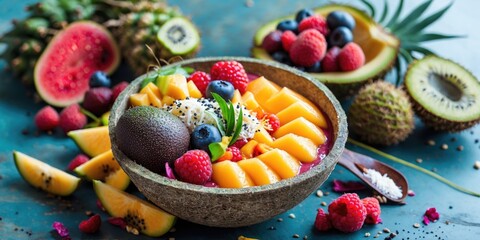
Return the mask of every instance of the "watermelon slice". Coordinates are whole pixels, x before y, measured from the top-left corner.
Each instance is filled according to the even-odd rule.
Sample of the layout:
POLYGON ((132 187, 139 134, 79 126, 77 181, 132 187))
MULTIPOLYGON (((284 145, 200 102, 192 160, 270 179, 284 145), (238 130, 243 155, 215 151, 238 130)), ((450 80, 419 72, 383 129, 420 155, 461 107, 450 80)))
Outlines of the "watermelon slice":
POLYGON ((40 57, 35 67, 34 74, 35 85, 38 93, 44 101, 53 106, 63 107, 83 101, 84 94, 89 88, 89 77, 93 72, 98 70, 110 73, 116 69, 120 61, 120 53, 116 43, 108 31, 102 26, 90 21, 81 21, 70 24, 67 28, 56 34, 40 57))

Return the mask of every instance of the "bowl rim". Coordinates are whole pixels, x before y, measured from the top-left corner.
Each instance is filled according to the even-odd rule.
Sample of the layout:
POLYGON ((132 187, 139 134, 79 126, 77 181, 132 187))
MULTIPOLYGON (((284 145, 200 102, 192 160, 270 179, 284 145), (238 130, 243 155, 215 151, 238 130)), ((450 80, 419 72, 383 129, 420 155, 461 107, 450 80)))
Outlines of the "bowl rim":
MULTIPOLYGON (((162 69, 166 69, 202 62, 235 61, 266 65, 266 66, 276 68, 287 71, 306 79, 322 91, 330 101, 337 115, 338 129, 335 140, 329 152, 322 162, 309 170, 294 177, 282 180, 272 184, 242 188, 228 188, 208 187, 201 185, 197 185, 165 177, 150 170, 128 157, 113 144, 114 130, 116 124, 109 124, 110 139, 112 140, 112 147, 115 147, 121 154, 122 160, 117 160, 118 162, 125 160, 134 164, 140 167, 138 172, 144 178, 148 178, 152 181, 175 189, 192 191, 201 194, 212 194, 235 195, 249 193, 257 193, 274 190, 278 190, 286 186, 291 186, 305 181, 326 170, 325 163, 325 159, 334 159, 332 165, 335 165, 343 152, 347 140, 348 132, 346 115, 339 101, 329 89, 322 83, 318 80, 304 72, 284 64, 272 61, 262 60, 246 57, 240 57, 229 56, 225 57, 201 57, 181 61, 162 67, 162 69)), ((127 88, 129 89, 134 88, 150 73, 150 71, 136 78, 127 88)), ((125 99, 128 91, 123 91, 112 106, 112 110, 117 109, 121 101, 125 99)), ((117 117, 117 111, 111 111, 110 119, 117 117)), ((109 120, 110 123, 115 122, 109 120)))

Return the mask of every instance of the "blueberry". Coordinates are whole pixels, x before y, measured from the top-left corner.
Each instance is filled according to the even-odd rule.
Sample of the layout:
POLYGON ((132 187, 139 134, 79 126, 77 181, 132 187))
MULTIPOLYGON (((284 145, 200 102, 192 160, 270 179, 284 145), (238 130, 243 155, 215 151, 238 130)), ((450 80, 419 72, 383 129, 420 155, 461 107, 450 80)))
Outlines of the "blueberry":
POLYGON ((299 23, 304 19, 314 15, 314 12, 310 9, 303 9, 298 12, 297 13, 295 19, 297 23, 299 23))
POLYGON ((298 31, 298 23, 296 21, 289 19, 288 20, 284 20, 279 23, 276 28, 278 30, 282 31, 287 31, 289 30, 295 33, 299 32, 298 31))
POLYGON ((289 63, 290 61, 290 59, 288 53, 284 51, 278 51, 276 52, 275 52, 271 55, 274 60, 278 62, 285 63, 289 63))
POLYGON ((100 71, 95 71, 90 77, 89 81, 89 85, 91 88, 100 87, 105 87, 109 88, 111 84, 111 81, 109 77, 104 72, 100 71))
POLYGON ((234 86, 229 82, 222 80, 214 80, 209 83, 206 89, 206 97, 209 98, 213 98, 212 93, 211 95, 212 92, 217 94, 227 101, 232 99, 234 94, 234 86))
POLYGON ((353 17, 348 13, 343 11, 332 11, 327 17, 327 24, 329 28, 329 29, 333 30, 339 27, 343 26, 348 28, 352 31, 355 27, 355 21, 353 17))
POLYGON ((353 41, 353 35, 349 28, 345 27, 338 27, 329 35, 328 39, 328 43, 330 47, 337 46, 341 48, 347 44, 348 43, 353 41))
POLYGON ((322 66, 321 61, 317 61, 314 65, 306 68, 305 71, 307 72, 314 73, 318 73, 322 72, 322 66))
POLYGON ((208 124, 202 124, 196 127, 195 127, 191 135, 191 144, 193 149, 200 149, 209 152, 208 144, 216 142, 221 142, 222 138, 222 137, 219 131, 215 126, 208 124))

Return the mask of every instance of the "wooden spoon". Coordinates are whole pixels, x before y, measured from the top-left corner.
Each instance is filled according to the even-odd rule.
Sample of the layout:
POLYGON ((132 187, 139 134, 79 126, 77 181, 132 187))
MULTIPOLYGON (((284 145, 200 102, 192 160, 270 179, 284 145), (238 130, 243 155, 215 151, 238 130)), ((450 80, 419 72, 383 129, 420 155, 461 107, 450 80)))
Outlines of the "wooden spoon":
POLYGON ((405 199, 408 193, 408 183, 406 179, 400 172, 396 170, 392 167, 368 156, 364 155, 345 149, 338 163, 349 170, 358 177, 369 186, 384 196, 389 200, 393 202, 401 204, 405 204, 405 199), (383 175, 385 174, 394 181, 396 185, 400 187, 402 192, 402 197, 398 199, 392 198, 383 194, 379 188, 373 184, 369 178, 364 176, 363 169, 373 169, 377 171, 383 175))

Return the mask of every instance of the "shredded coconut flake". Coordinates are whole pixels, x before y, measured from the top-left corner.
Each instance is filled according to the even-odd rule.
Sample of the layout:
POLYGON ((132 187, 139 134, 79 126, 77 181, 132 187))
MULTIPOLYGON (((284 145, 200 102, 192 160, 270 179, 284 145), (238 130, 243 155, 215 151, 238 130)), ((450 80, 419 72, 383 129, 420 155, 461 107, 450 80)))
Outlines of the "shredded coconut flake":
POLYGON ((381 175, 381 173, 373 169, 366 169, 366 171, 363 175, 370 179, 373 184, 380 190, 380 193, 390 198, 395 199, 400 199, 402 196, 402 192, 400 187, 395 184, 395 183, 387 174, 381 175))
MULTIPOLYGON (((214 99, 198 98, 188 98, 184 100, 176 100, 170 105, 163 106, 163 108, 181 119, 187 127, 191 133, 197 125, 206 124, 216 125, 215 117, 224 120, 218 103, 214 99)), ((242 108, 243 118, 242 130, 239 137, 247 139, 254 137, 255 131, 261 126, 261 124, 256 117, 256 113, 250 111, 240 104, 234 104, 236 118, 237 118, 241 107, 242 108)))

